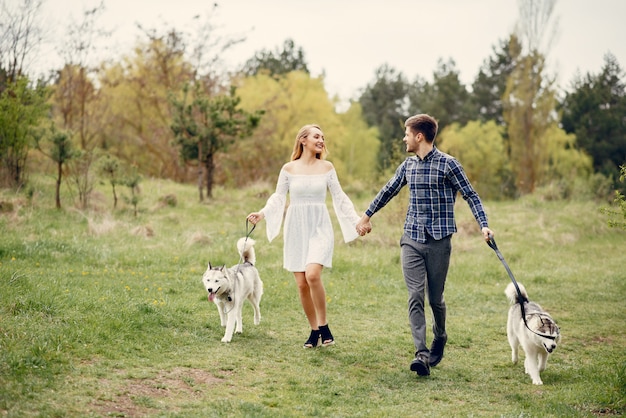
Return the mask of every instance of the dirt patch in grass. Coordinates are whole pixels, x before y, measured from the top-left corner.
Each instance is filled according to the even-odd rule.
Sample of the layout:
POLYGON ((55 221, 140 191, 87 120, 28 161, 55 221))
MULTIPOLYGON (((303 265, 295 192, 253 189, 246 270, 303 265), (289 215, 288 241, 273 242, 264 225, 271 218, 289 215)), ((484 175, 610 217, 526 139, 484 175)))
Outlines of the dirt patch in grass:
POLYGON ((199 397, 202 392, 215 385, 221 383, 223 379, 215 377, 209 372, 199 369, 176 368, 168 371, 160 371, 156 376, 148 378, 130 378, 115 382, 108 379, 102 379, 98 382, 98 386, 103 389, 100 397, 92 402, 92 409, 103 416, 130 417, 141 417, 150 415, 159 410, 166 410, 170 412, 179 412, 178 401, 185 402, 192 398, 199 397))

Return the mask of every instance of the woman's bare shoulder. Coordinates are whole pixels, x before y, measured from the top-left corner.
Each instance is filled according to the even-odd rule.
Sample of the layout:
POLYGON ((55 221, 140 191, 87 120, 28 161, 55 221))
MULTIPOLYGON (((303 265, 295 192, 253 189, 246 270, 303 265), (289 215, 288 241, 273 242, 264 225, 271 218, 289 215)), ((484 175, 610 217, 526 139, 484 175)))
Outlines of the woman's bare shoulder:
POLYGON ((281 170, 291 174, 294 174, 295 165, 296 161, 291 161, 284 164, 281 170))

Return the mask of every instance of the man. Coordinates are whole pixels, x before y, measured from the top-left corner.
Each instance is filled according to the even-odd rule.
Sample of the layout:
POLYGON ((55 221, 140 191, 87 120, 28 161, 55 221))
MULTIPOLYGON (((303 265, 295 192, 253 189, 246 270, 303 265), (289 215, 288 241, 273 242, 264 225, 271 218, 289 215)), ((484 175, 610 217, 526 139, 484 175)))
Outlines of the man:
POLYGON ((397 169, 395 174, 379 192, 357 225, 357 231, 361 236, 371 231, 370 218, 381 209, 407 184, 410 190, 409 201, 403 235, 400 241, 403 273, 408 292, 408 309, 410 325, 416 351, 415 357, 409 368, 421 376, 429 376, 431 367, 437 366, 442 358, 447 340, 446 327, 446 307, 443 294, 450 259, 452 234, 456 232, 454 217, 454 205, 457 192, 467 201, 486 241, 494 233, 488 227, 488 221, 480 199, 470 183, 460 163, 452 157, 438 150, 434 144, 438 128, 437 121, 429 115, 419 114, 406 119, 404 140, 406 151, 416 155, 406 159, 397 169), (433 316, 433 339, 430 349, 426 346, 426 325, 424 309, 425 289, 427 289, 433 316))

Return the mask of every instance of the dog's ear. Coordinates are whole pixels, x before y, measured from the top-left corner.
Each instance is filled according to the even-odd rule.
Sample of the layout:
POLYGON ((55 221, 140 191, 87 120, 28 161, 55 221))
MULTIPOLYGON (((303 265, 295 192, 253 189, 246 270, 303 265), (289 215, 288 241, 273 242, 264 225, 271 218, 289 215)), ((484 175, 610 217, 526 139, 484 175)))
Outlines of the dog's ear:
POLYGON ((208 269, 211 270, 212 268, 210 261, 208 264, 208 269))
POLYGON ((224 271, 225 267, 225 265, 221 265, 223 266, 216 268, 220 271, 224 271))

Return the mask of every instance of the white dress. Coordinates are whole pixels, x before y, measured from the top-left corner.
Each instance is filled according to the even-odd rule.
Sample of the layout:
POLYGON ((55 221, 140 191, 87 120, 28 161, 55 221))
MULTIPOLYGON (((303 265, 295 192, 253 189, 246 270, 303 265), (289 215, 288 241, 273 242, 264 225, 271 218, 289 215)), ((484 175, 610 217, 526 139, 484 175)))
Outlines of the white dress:
POLYGON ((326 203, 326 191, 330 190, 334 207, 345 242, 349 242, 358 237, 356 226, 359 218, 351 201, 341 188, 334 168, 326 173, 317 175, 295 175, 281 169, 275 192, 270 197, 261 212, 265 215, 267 237, 270 242, 279 234, 288 192, 291 197, 285 218, 283 256, 285 269, 292 272, 304 272, 307 264, 316 263, 331 268, 334 245, 334 233, 326 203))

